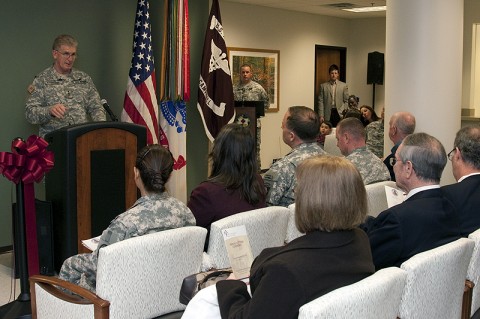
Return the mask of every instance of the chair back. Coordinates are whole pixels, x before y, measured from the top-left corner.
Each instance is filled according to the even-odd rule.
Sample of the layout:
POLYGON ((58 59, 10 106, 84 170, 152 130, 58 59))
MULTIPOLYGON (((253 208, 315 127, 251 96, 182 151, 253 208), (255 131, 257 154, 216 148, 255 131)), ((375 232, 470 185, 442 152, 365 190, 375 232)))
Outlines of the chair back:
POLYGON ((468 238, 474 241, 475 244, 470 262, 468 267, 466 279, 470 280, 474 285, 472 294, 471 309, 472 316, 480 307, 480 229, 479 229, 469 235, 468 238))
POLYGON ((399 310, 399 318, 403 319, 418 318, 432 318, 443 319, 461 318, 462 299, 467 271, 468 266, 474 247, 474 241, 466 238, 461 238, 452 242, 418 254, 405 261, 401 266, 407 273, 407 279, 399 310))
POLYGON ((376 319, 395 318, 397 314, 406 280, 406 272, 396 267, 382 269, 370 276, 356 283, 337 289, 314 300, 302 306, 299 312, 299 319, 318 319, 322 318, 343 319, 348 319, 352 318, 361 319, 376 319))
POLYGON ((187 276, 200 271, 203 249, 207 231, 203 228, 195 226, 188 226, 154 233, 121 241, 103 248, 99 252, 96 291, 97 295, 103 299, 110 301, 110 318, 150 318, 181 310, 186 307, 179 302, 180 289, 183 279, 187 276))
POLYGON ((236 214, 226 217, 211 224, 209 242, 207 253, 210 262, 217 268, 222 268, 229 267, 230 263, 221 230, 237 226, 245 225, 254 258, 259 255, 264 248, 280 246, 284 245, 289 215, 289 208, 278 206, 272 206, 270 207, 262 208, 236 214))
POLYGON ((338 156, 343 156, 340 150, 337 145, 337 142, 336 137, 334 133, 330 134, 325 136, 324 146, 324 150, 331 155, 338 156))
POLYGON ((285 241, 285 243, 288 243, 297 238, 304 235, 304 233, 301 233, 297 228, 295 222, 295 203, 292 204, 288 206, 289 212, 289 216, 287 228, 287 233, 285 241))
POLYGON ((383 182, 372 183, 374 184, 364 185, 367 193, 368 203, 368 215, 375 217, 377 217, 380 213, 388 208, 387 198, 386 197, 385 186, 388 186, 396 188, 396 183, 393 181, 381 181, 383 182))

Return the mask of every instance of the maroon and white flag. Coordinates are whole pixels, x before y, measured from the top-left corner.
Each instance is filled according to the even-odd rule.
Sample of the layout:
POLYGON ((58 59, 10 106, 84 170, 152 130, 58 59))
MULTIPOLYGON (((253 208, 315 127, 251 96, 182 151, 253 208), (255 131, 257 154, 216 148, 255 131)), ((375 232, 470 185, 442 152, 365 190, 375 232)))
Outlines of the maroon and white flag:
POLYGON ((219 7, 218 0, 213 0, 206 32, 203 52, 198 93, 198 101, 197 106, 202 118, 207 137, 213 142, 219 132, 224 125, 233 122, 235 116, 233 90, 232 82, 227 54, 227 50, 219 7))

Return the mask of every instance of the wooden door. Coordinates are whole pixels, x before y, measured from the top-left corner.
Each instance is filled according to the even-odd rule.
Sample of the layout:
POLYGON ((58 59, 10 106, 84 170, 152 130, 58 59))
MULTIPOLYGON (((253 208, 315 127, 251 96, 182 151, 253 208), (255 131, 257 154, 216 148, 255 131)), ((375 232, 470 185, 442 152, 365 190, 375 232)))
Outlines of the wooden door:
POLYGON ((315 81, 314 104, 314 108, 318 113, 318 97, 321 84, 329 80, 329 75, 328 70, 331 64, 335 64, 339 66, 340 72, 340 81, 346 82, 346 48, 342 47, 337 47, 317 45, 315 47, 315 81))

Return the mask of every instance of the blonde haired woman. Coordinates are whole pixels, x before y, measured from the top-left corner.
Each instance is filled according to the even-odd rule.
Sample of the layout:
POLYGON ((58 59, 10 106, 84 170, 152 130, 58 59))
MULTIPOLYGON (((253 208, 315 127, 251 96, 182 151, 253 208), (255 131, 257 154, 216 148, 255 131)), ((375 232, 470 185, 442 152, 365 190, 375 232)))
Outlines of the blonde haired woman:
POLYGON ((219 282, 214 286, 202 290, 190 303, 186 310, 183 318, 206 318, 198 315, 205 313, 202 309, 207 309, 209 318, 219 317, 224 318, 298 318, 299 307, 333 290, 356 282, 372 274, 374 269, 368 238, 364 232, 357 227, 365 219, 367 208, 366 191, 361 177, 356 168, 345 158, 330 156, 319 156, 307 159, 298 166, 297 175, 295 219, 298 230, 307 234, 291 241, 287 246, 264 249, 253 263, 249 282, 251 290, 251 296, 244 281, 234 280, 227 280, 219 282), (217 293, 218 307, 210 301, 217 293), (212 315, 216 306, 217 316, 212 315))

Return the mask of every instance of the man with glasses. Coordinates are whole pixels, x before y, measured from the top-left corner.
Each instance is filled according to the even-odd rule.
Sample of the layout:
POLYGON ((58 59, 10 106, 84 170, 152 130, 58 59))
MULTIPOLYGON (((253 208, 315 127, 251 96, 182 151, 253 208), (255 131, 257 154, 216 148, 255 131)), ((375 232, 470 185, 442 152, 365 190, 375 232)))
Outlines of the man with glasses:
POLYGON ((105 111, 101 103, 99 94, 93 83, 92 79, 85 73, 73 68, 74 63, 77 57, 77 49, 78 43, 71 35, 60 35, 54 40, 52 53, 54 61, 53 65, 42 72, 35 77, 32 84, 27 89, 29 95, 26 102, 25 115, 28 122, 40 125, 39 131, 39 135, 43 137, 50 132, 65 126, 84 123, 90 120, 97 121, 106 121, 105 111))
POLYGON ((443 194, 451 200, 458 211, 460 218, 461 235, 466 236, 480 228, 480 216, 479 212, 480 204, 480 126, 468 126, 458 130, 454 143, 454 148, 448 155, 448 159, 452 161, 453 174, 458 183, 442 187, 443 194))
POLYGON ((459 221, 457 212, 451 201, 444 197, 439 185, 440 178, 447 161, 447 157, 443 145, 435 138, 425 133, 416 133, 406 137, 398 148, 392 161, 397 186, 406 193, 405 201, 384 211, 375 218, 370 217, 362 226, 369 237, 376 270, 392 266, 399 266, 405 261, 416 254, 450 242, 460 238, 459 221))

